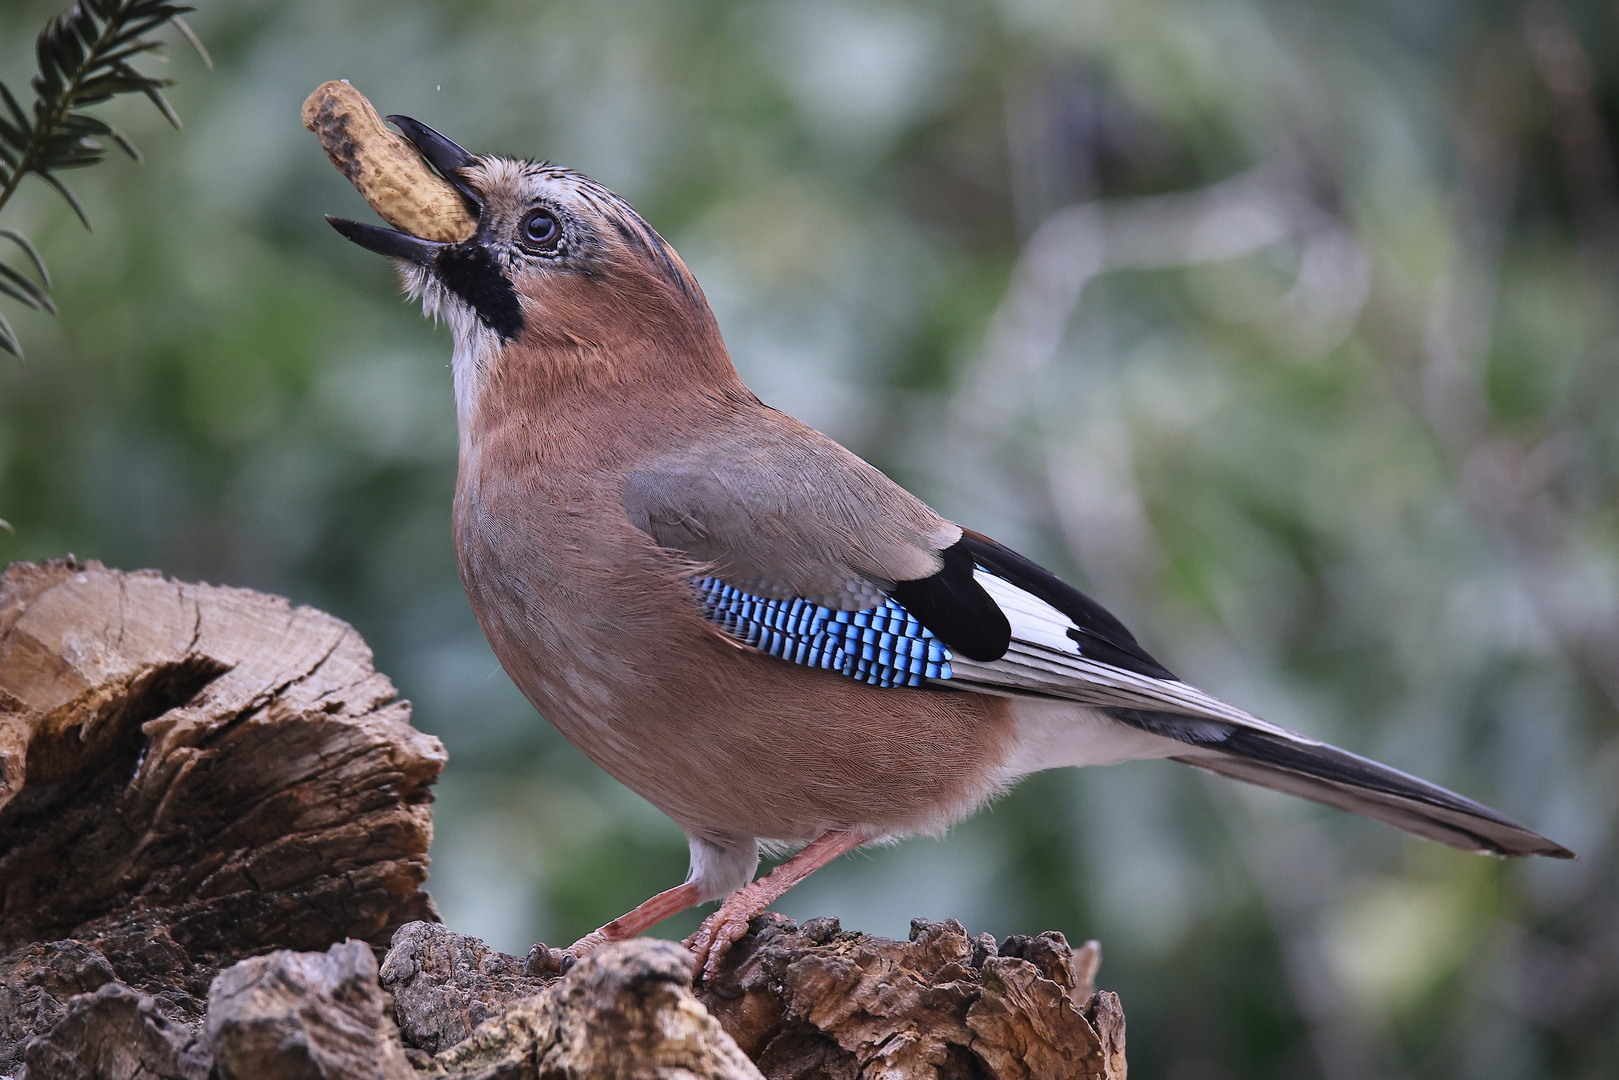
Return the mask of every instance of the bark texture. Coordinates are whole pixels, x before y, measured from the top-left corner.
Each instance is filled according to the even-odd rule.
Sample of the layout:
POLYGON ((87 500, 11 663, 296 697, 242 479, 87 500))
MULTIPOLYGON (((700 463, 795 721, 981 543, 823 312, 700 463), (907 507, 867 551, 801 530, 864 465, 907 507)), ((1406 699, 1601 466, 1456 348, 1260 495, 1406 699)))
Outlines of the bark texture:
POLYGON ((501 1014, 512 1004, 540 993, 555 982, 555 977, 531 974, 526 961, 488 948, 480 939, 451 931, 439 924, 418 921, 399 928, 380 970, 381 983, 394 996, 396 1016, 411 1045, 432 1055, 464 1041, 478 1025, 501 1014))
POLYGON ((761 1072, 691 993, 692 955, 680 944, 651 938, 601 947, 539 993, 510 1002, 498 1016, 477 1027, 468 1037, 424 1063, 423 1076, 471 1080, 761 1080, 761 1072))
POLYGON ((430 786, 447 760, 439 741, 410 727, 409 711, 353 629, 329 615, 247 590, 178 583, 153 572, 123 573, 68 558, 41 564, 12 564, 0 578, 0 1075, 19 1067, 27 1040, 42 1054, 75 1053, 66 1020, 134 1033, 150 1014, 127 1004, 149 998, 159 1014, 185 1026, 201 1020, 212 977, 243 958, 278 948, 320 950, 351 937, 385 947, 395 926, 435 915, 422 885, 431 835, 430 786), (89 1005, 75 996, 122 985, 137 997, 111 992, 89 1005))
POLYGON ((377 960, 368 946, 351 940, 321 953, 298 953, 284 950, 239 962, 215 978, 209 997, 204 1035, 219 1080, 292 1080, 303 1077, 363 1077, 381 1080, 410 1080, 414 1073, 397 1035, 388 998, 377 983, 377 960))
POLYGON ((1068 1077, 1120 1080, 1125 1076, 1123 1015, 1116 996, 1093 986, 1100 955, 1096 941, 1072 950, 1061 933, 1009 937, 999 944, 987 933, 970 938, 959 921, 914 920, 908 943, 842 931, 836 918, 813 919, 803 925, 769 914, 755 921, 751 934, 732 949, 720 978, 704 988, 703 1000, 771 1080, 821 1076, 868 1080, 884 1077, 1016 1080, 1068 1077))
MULTIPOLYGON (((447 1076, 756 1076, 785 1080, 1125 1080, 1124 1017, 1115 994, 1093 987, 1100 952, 1094 941, 1072 950, 1060 933, 1011 937, 998 944, 990 935, 968 936, 958 921, 915 921, 908 943, 842 931, 835 918, 812 919, 801 927, 779 916, 765 914, 727 956, 720 978, 699 987, 696 999, 759 1071, 696 1073, 627 1072, 638 1055, 653 1061, 644 1032, 661 1008, 689 1023, 690 955, 670 943, 639 941, 593 953, 559 982, 527 979, 523 960, 490 951, 480 941, 430 923, 403 926, 382 965, 382 983, 393 995, 405 1043, 437 1054, 433 1066, 447 1076), (599 1057, 579 1056, 588 1047, 599 1057)), ((694 1027, 679 1045, 711 1045, 694 1027)))
POLYGON ((351 627, 322 613, 249 591, 173 582, 153 572, 123 573, 71 559, 10 566, 0 578, 0 1078, 146 1080, 608 1080, 788 1080, 1123 1079, 1123 1016, 1113 995, 1094 990, 1095 943, 1071 950, 1062 936, 970 938, 958 922, 915 922, 908 943, 843 932, 832 918, 804 924, 764 915, 729 954, 720 977, 693 990, 690 953, 675 943, 644 939, 600 949, 556 979, 440 925, 422 885, 431 833, 430 786, 446 762, 441 744, 409 726, 409 712, 351 627))

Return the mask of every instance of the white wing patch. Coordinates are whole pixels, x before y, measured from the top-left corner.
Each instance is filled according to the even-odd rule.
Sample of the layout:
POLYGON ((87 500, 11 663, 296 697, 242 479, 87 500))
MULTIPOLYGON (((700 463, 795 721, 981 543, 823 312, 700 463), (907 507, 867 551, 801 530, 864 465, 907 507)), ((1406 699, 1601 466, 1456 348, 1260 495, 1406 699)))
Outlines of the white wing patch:
POLYGON ((1225 722, 1313 745, 1321 745, 1297 733, 1262 720, 1179 681, 1154 678, 1086 658, 1068 630, 1077 628, 1066 615, 1036 596, 980 567, 975 570, 975 581, 986 590, 1009 619, 1013 640, 1005 656, 983 664, 957 655, 952 661, 952 685, 972 684, 975 689, 1010 695, 1031 694, 1061 698, 1096 707, 1119 707, 1161 711, 1225 722))

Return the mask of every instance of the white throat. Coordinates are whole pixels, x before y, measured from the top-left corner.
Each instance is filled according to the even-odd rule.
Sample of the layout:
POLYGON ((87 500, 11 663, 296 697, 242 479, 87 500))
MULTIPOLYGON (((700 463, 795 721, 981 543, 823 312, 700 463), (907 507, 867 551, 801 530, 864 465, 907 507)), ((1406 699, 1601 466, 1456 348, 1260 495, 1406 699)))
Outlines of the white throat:
POLYGON ((442 320, 448 324, 454 338, 451 365, 460 444, 463 455, 467 451, 476 416, 483 378, 504 349, 504 344, 498 333, 488 327, 465 301, 444 287, 433 274, 421 267, 401 261, 399 265, 408 296, 422 301, 424 313, 436 321, 442 320))

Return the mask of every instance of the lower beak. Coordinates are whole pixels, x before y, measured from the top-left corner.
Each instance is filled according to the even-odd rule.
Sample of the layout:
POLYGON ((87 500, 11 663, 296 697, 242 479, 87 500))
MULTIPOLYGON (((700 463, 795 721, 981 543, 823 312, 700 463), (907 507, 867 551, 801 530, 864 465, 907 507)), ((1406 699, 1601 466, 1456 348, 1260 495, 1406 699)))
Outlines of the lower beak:
POLYGON ((345 238, 372 252, 409 261, 424 267, 430 267, 441 251, 453 245, 422 239, 409 234, 330 215, 325 215, 327 222, 345 238))

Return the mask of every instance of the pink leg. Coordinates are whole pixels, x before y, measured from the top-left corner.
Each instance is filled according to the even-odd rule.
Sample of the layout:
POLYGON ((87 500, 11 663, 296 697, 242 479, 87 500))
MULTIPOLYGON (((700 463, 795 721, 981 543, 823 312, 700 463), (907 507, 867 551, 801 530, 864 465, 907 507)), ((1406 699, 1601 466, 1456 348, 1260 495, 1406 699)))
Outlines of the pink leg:
POLYGON ((550 949, 538 944, 531 950, 528 961, 531 969, 561 972, 571 960, 576 960, 602 944, 626 940, 635 937, 654 925, 697 904, 699 900, 699 886, 694 882, 688 882, 653 896, 631 911, 581 938, 565 950, 550 949))
POLYGON ((831 831, 822 835, 764 877, 748 884, 727 897, 718 911, 707 918, 699 929, 686 943, 694 952, 698 971, 704 979, 712 979, 717 973, 719 964, 727 950, 747 932, 749 922, 791 888, 834 859, 866 842, 871 837, 848 831, 831 831))

